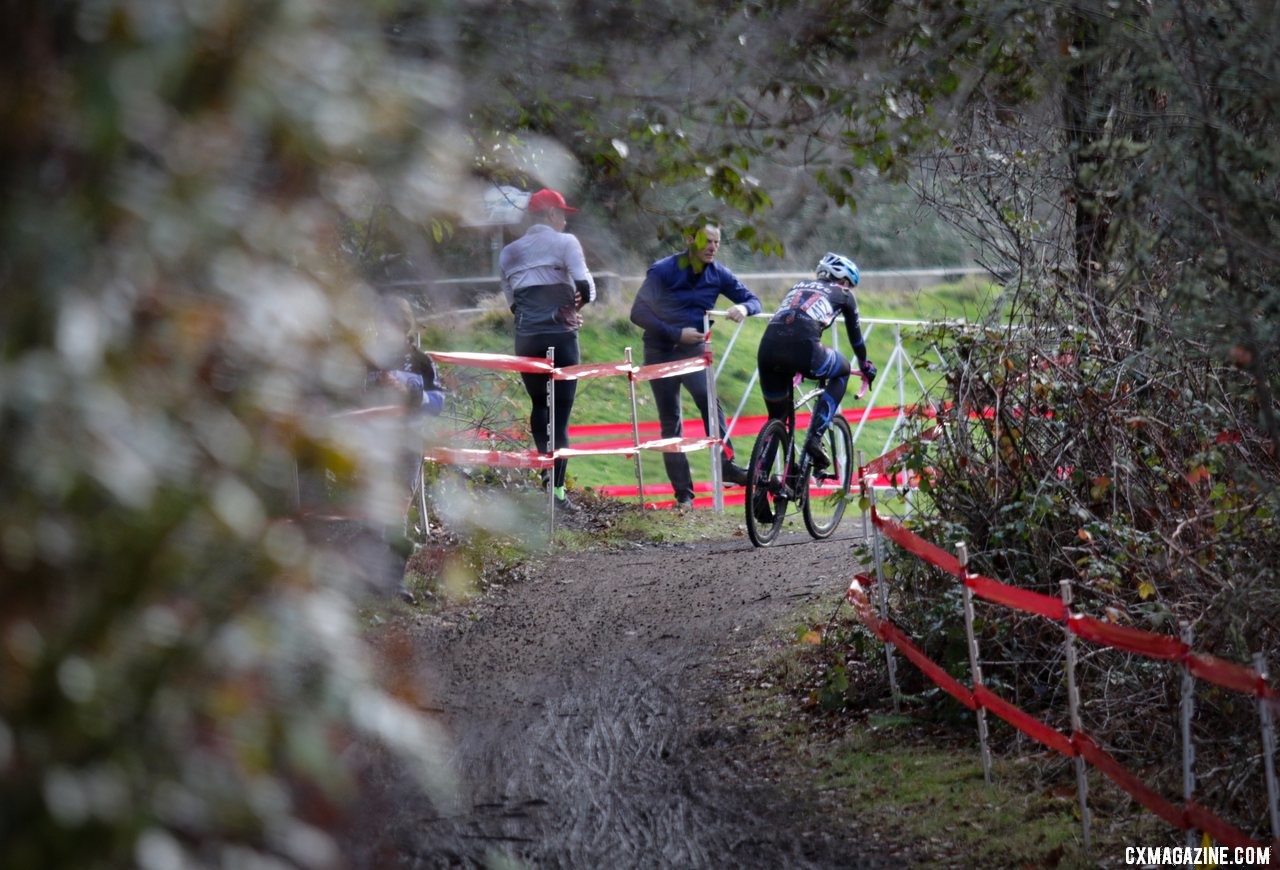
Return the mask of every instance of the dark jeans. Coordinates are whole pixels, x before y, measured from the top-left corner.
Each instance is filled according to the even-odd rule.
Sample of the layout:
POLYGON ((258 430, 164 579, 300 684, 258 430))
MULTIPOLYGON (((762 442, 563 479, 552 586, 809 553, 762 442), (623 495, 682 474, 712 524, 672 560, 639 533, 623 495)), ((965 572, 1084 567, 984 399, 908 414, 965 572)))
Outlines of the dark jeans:
MULTIPOLYGON (((706 431, 710 433, 707 380, 708 372, 704 369, 687 375, 657 379, 650 382, 659 419, 661 434, 664 438, 683 437, 683 426, 680 389, 682 385, 688 390, 701 414, 706 431)), ((690 465, 686 453, 662 453, 665 469, 678 501, 692 499, 694 494, 690 465)), ((644 361, 646 365, 670 362, 700 356, 704 350, 704 344, 668 346, 658 347, 646 344, 644 350, 644 361)), ((728 426, 722 407, 718 401, 716 409, 720 434, 723 439, 728 426)), ((726 438, 724 444, 723 463, 729 462, 733 455, 732 445, 726 438)))
MULTIPOLYGON (((553 422, 554 447, 548 441, 548 428, 549 410, 547 392, 548 375, 522 373, 521 377, 531 401, 530 430, 539 453, 547 454, 556 449, 568 446, 568 424, 576 393, 577 380, 554 381, 555 418, 553 422)), ((544 358, 548 347, 554 348, 554 362, 557 367, 576 365, 581 361, 577 333, 549 333, 529 336, 515 336, 515 355, 544 358)), ((554 486, 564 486, 567 464, 567 459, 556 459, 554 465, 554 486)))

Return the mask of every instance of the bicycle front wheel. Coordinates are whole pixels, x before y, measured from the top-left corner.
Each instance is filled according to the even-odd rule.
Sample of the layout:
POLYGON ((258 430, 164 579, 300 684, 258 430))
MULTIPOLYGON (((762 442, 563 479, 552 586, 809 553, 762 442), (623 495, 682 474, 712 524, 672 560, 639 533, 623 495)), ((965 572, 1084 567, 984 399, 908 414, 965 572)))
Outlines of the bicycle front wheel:
POLYGON ((784 470, 791 449, 790 438, 785 423, 780 420, 769 420, 757 436, 751 456, 746 487, 745 514, 748 535, 756 547, 768 547, 779 535, 787 505, 783 484, 784 470))
POLYGON ((850 428, 844 416, 836 414, 823 438, 824 448, 831 459, 831 465, 817 474, 810 468, 808 497, 804 501, 803 514, 805 525, 812 537, 819 539, 828 538, 838 527, 846 507, 854 471, 853 466, 854 461, 850 428))

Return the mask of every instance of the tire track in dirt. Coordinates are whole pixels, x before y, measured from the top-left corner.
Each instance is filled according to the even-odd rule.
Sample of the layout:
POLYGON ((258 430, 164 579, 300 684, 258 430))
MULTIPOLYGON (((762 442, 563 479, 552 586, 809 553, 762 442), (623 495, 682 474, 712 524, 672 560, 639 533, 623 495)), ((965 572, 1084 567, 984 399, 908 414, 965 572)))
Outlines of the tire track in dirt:
POLYGON ((424 620, 413 643, 435 706, 442 708, 455 742, 453 759, 464 785, 457 812, 443 815, 401 784, 383 834, 405 867, 482 867, 502 856, 539 867, 880 867, 872 849, 849 838, 850 825, 826 826, 756 773, 736 749, 741 738, 714 725, 709 706, 719 691, 716 674, 727 656, 744 649, 793 610, 811 600, 835 602, 855 570, 851 534, 822 543, 797 536, 767 550, 754 549, 746 539, 555 556, 542 560, 529 578, 495 593, 468 613, 424 620))

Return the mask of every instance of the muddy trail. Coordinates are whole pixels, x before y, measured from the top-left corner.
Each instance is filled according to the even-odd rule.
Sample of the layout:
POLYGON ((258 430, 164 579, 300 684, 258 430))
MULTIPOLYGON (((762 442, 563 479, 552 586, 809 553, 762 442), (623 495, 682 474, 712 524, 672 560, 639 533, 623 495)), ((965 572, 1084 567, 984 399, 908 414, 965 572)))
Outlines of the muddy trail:
POLYGON ((393 771, 385 771, 363 825, 362 867, 440 867, 525 866, 547 867, 888 867, 879 845, 858 840, 856 819, 834 819, 814 801, 785 794, 744 732, 718 723, 712 712, 755 642, 780 625, 788 614, 812 602, 836 604, 853 571, 857 531, 842 529, 833 539, 817 543, 802 533, 785 537, 768 550, 754 549, 745 537, 686 545, 658 545, 547 557, 527 578, 497 590, 465 611, 420 617, 409 630, 412 664, 452 738, 451 754, 462 783, 457 807, 442 813, 393 771))

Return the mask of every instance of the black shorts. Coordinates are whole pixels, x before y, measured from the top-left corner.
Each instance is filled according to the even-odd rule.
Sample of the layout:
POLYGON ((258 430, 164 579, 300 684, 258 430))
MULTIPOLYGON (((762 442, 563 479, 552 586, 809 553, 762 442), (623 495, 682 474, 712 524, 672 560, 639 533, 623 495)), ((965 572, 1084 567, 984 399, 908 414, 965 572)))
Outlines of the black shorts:
POLYGON ((758 346, 757 359, 762 394, 767 401, 778 401, 790 396, 796 374, 812 379, 829 378, 849 374, 849 363, 839 352, 821 342, 821 334, 815 335, 809 330, 775 328, 772 324, 766 331, 758 346))

